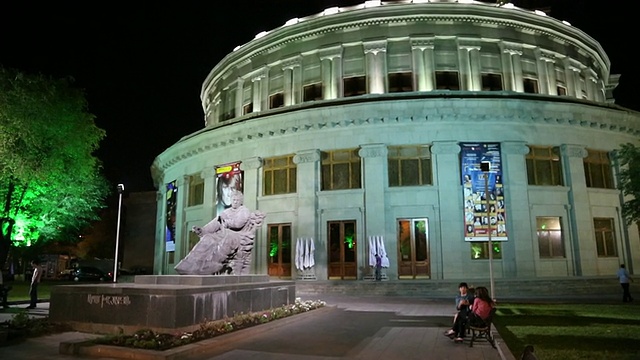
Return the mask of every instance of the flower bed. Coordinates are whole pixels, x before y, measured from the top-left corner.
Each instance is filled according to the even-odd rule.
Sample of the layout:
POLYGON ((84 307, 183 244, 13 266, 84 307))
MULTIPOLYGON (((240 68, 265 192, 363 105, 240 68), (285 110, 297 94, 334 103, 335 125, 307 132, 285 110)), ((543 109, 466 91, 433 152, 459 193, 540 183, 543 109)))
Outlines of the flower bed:
POLYGON ((300 298, 296 298, 295 303, 277 308, 263 311, 245 314, 238 314, 232 317, 214 321, 206 321, 202 323, 198 329, 192 332, 185 332, 173 334, 161 333, 157 333, 148 329, 142 329, 130 335, 120 334, 107 336, 94 340, 94 343, 108 345, 155 350, 165 350, 207 339, 234 331, 246 328, 302 313, 325 306, 325 302, 320 300, 310 301, 301 301, 300 298))

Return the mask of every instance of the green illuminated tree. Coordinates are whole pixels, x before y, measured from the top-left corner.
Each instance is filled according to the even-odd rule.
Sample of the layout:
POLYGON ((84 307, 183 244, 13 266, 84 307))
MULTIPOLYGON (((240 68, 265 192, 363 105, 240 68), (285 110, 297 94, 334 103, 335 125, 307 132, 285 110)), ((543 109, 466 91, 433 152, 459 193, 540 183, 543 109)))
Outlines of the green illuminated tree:
POLYGON ((0 267, 4 264, 12 247, 29 245, 39 241, 67 240, 96 218, 97 210, 103 206, 109 187, 101 172, 101 163, 93 154, 106 134, 94 124, 94 115, 89 113, 84 92, 72 87, 70 79, 56 79, 42 75, 31 75, 0 66, 0 202, 0 267))
POLYGON ((622 144, 620 149, 616 153, 616 159, 621 169, 619 176, 619 188, 628 199, 624 203, 622 207, 622 213, 628 225, 640 221, 640 148, 630 143, 622 144))

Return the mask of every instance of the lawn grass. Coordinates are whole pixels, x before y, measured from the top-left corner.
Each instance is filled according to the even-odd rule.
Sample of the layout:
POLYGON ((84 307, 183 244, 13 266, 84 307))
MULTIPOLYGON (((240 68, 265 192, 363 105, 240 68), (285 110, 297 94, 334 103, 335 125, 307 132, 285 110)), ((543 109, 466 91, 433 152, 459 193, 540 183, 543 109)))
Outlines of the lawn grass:
POLYGON ((517 359, 526 345, 533 345, 538 359, 553 360, 582 360, 586 359, 603 360, 640 360, 640 307, 633 304, 531 304, 499 303, 494 323, 503 340, 517 359))

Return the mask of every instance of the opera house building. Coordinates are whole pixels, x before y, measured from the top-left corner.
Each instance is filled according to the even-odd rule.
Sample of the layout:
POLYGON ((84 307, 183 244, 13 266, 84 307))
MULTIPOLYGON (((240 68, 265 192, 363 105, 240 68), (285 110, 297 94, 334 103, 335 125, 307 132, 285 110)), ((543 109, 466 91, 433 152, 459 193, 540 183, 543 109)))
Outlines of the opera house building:
POLYGON ((383 279, 389 283, 410 279, 422 281, 488 279, 488 268, 496 279, 614 277, 621 262, 631 269, 640 264, 640 239, 637 225, 627 226, 620 211, 625 198, 618 188, 619 167, 614 155, 623 143, 640 143, 640 113, 615 105, 612 93, 620 76, 610 73, 610 60, 597 40, 570 24, 539 11, 501 4, 467 1, 406 0, 402 1, 367 1, 357 6, 329 8, 320 13, 293 19, 240 45, 215 65, 203 82, 200 95, 205 119, 201 130, 187 135, 157 156, 151 169, 158 192, 155 257, 155 274, 175 274, 174 268, 200 239, 191 229, 206 224, 228 207, 231 192, 242 191, 246 208, 267 214, 254 239, 250 273, 295 280, 372 280, 376 253, 382 257, 383 279))

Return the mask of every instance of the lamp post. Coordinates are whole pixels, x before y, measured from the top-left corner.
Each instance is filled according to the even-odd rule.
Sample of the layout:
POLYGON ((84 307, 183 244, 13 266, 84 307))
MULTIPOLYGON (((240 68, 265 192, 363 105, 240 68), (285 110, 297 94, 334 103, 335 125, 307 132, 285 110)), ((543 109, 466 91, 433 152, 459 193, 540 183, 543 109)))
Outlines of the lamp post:
POLYGON ((119 245, 119 241, 121 213, 122 198, 124 190, 124 184, 117 184, 117 190, 119 194, 118 214, 117 221, 116 243, 115 248, 114 266, 113 277, 113 282, 116 283, 117 281, 118 259, 119 245))
POLYGON ((489 186, 488 186, 491 163, 487 161, 483 161, 481 164, 481 170, 484 174, 485 192, 485 203, 487 215, 487 226, 488 240, 489 262, 490 288, 491 298, 495 300, 494 288, 495 288, 494 282, 493 269, 493 254, 492 237, 491 220, 491 216, 489 200, 489 186))

